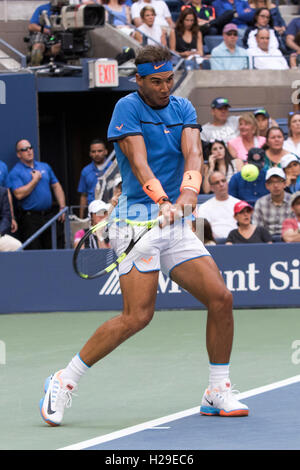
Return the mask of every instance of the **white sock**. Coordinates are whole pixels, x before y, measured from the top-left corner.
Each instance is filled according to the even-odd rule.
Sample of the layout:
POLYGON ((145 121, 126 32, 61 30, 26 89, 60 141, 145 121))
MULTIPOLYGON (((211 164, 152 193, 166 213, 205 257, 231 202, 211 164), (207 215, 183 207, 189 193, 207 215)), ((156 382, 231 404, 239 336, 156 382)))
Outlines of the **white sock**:
POLYGON ((223 380, 227 380, 230 381, 229 376, 229 369, 230 365, 229 363, 221 364, 210 363, 209 366, 209 386, 212 387, 216 386, 222 382, 223 380))
POLYGON ((73 357, 69 364, 67 366, 63 371, 60 378, 64 379, 71 380, 77 384, 82 375, 83 375, 89 370, 90 366, 86 365, 82 360, 80 357, 79 352, 77 355, 73 357))

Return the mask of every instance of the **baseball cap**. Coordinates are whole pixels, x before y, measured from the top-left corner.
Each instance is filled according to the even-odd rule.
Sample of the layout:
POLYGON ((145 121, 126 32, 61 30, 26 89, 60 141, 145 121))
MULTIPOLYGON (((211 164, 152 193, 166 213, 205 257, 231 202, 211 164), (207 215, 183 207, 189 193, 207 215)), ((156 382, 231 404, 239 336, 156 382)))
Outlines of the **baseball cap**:
POLYGON ((286 178, 286 176, 284 172, 281 168, 277 167, 272 167, 274 168, 271 168, 267 171, 265 180, 267 181, 268 180, 273 176, 277 176, 285 180, 286 178))
POLYGON ((291 197, 290 201, 291 207, 297 199, 300 198, 300 191, 296 191, 298 192, 293 193, 291 197))
POLYGON ((106 204, 104 201, 100 200, 95 200, 91 202, 88 207, 88 213, 90 214, 95 213, 93 214, 97 213, 102 210, 103 211, 108 211, 109 205, 110 204, 106 204))
POLYGON ((238 31, 238 29, 237 25, 232 23, 229 23, 225 25, 223 29, 223 33, 225 33, 231 31, 238 31))
POLYGON ((247 161, 249 164, 253 164, 260 168, 261 168, 264 166, 265 158, 265 152, 262 148, 258 148, 254 147, 255 148, 251 148, 248 152, 247 161))
POLYGON ((300 165, 300 160, 298 158, 295 154, 290 153, 283 156, 280 161, 280 164, 282 168, 286 168, 290 163, 295 161, 299 163, 300 165))
POLYGON ((225 106, 230 107, 231 107, 227 98, 219 97, 218 97, 214 99, 211 104, 211 108, 217 108, 217 109, 225 106))
POLYGON ((119 185, 121 182, 122 184, 122 179, 120 174, 117 174, 115 177, 113 182, 114 186, 115 187, 119 185))
POLYGON ((239 213, 244 209, 247 208, 251 208, 249 209, 253 210, 253 208, 250 204, 245 201, 238 201, 234 206, 234 215, 238 214, 239 213))
POLYGON ((270 117, 268 112, 263 108, 258 108, 260 109, 255 110, 253 114, 254 114, 254 116, 260 115, 264 115, 267 119, 268 118, 270 117))

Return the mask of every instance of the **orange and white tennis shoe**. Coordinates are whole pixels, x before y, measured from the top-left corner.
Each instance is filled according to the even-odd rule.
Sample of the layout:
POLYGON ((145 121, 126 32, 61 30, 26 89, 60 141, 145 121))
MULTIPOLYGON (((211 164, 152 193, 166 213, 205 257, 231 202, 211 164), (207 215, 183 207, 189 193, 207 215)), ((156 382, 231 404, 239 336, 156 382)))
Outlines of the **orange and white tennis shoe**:
POLYGON ((61 378, 62 369, 47 378, 44 387, 45 396, 40 401, 40 412, 43 420, 52 426, 58 426, 61 424, 63 417, 65 408, 70 408, 72 403, 72 394, 76 387, 75 383, 69 380, 67 381, 61 378))
POLYGON ((200 414, 211 416, 215 415, 233 417, 248 416, 249 412, 249 408, 244 404, 237 400, 236 396, 235 396, 238 392, 232 389, 231 383, 227 380, 223 380, 217 387, 209 388, 204 392, 200 409, 200 414))

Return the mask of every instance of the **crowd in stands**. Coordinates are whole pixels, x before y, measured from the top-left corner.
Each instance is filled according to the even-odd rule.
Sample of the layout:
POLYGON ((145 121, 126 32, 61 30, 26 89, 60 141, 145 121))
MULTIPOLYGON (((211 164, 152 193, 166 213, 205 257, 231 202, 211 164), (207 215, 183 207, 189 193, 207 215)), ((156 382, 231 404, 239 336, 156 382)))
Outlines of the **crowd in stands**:
MULTIPOLYGON (((198 204, 190 224, 195 232, 198 220, 203 221, 205 242, 212 244, 222 241, 230 244, 235 243, 283 241, 299 241, 300 219, 300 111, 290 113, 288 120, 288 137, 263 106, 253 112, 243 112, 238 116, 229 114, 230 104, 227 98, 217 97, 211 102, 211 121, 202 125, 201 137, 204 153, 202 195, 207 195, 207 200, 198 204), (251 181, 245 179, 242 174, 244 164, 254 164, 259 170, 257 177, 251 181)), ((137 41, 143 43, 143 34, 147 34, 148 39, 167 45, 185 59, 204 57, 205 37, 220 35, 221 43, 211 51, 211 69, 235 69, 248 67, 249 50, 256 61, 255 49, 260 46, 265 53, 273 56, 272 63, 279 59, 287 62, 283 55, 288 55, 290 63, 297 64, 297 56, 300 52, 300 16, 286 25, 277 6, 269 0, 222 0, 208 1, 204 4, 199 0, 178 0, 177 17, 172 16, 167 3, 162 0, 101 0, 86 0, 81 3, 100 3, 105 6, 108 20, 110 14, 114 12, 112 24, 117 27, 126 27, 137 41)), ((58 212, 67 207, 63 188, 49 165, 35 160, 33 147, 25 137, 16 143, 17 164, 9 172, 5 163, 0 160, 0 251, 12 251, 17 249, 58 212)), ((89 155, 92 161, 82 169, 78 186, 80 210, 79 217, 84 220, 88 207, 88 216, 91 224, 98 217, 107 216, 117 204, 122 185, 116 161, 109 158, 105 141, 97 139, 90 142, 89 155)), ((51 231, 47 230, 27 247, 34 249, 51 248, 51 231)), ((67 214, 63 213, 57 221, 58 249, 64 246, 63 222, 67 214)), ((34 12, 29 27, 32 31, 38 32, 38 14, 34 12)), ((76 234, 76 241, 82 232, 76 234)))
MULTIPOLYGON (((254 69, 283 70, 297 67, 300 55, 300 17, 296 16, 287 25, 281 14, 278 5, 270 0, 207 0, 203 2, 199 0, 73 0, 73 3, 102 4, 106 11, 106 22, 121 30, 142 44, 160 43, 170 48, 174 53, 174 59, 181 56, 195 68, 210 68, 214 70, 231 70, 254 69)), ((41 5, 33 14, 29 24, 31 56, 31 65, 38 65, 45 54, 60 55, 59 44, 49 44, 50 30, 41 24, 40 14, 45 5, 41 5)), ((51 4, 47 3, 47 9, 51 12, 51 4)))
MULTIPOLYGON (((234 116, 229 114, 230 104, 227 98, 217 97, 211 103, 212 121, 204 124, 201 133, 204 160, 203 171, 203 180, 199 201, 190 221, 191 228, 208 244, 225 243, 262 243, 299 241, 300 225, 300 158, 298 147, 300 140, 300 111, 289 115, 289 135, 286 139, 284 132, 264 108, 234 116), (257 173, 253 179, 245 178, 243 171, 244 165, 255 165, 257 173)), ((27 139, 21 139, 16 144, 17 162, 9 172, 5 163, 0 160, 0 251, 13 251, 17 249, 55 215, 66 207, 65 193, 62 187, 50 166, 35 159, 33 147, 27 139)), ((122 182, 116 159, 109 155, 104 140, 96 139, 90 142, 89 149, 90 163, 82 168, 77 188, 80 206, 79 220, 88 220, 88 226, 75 232, 74 247, 89 226, 110 215, 117 204, 122 190, 122 182)), ((47 230, 28 245, 28 249, 51 249, 51 231, 47 230)), ((57 222, 58 248, 64 248, 63 223, 67 214, 62 212, 57 222)), ((89 247, 104 248, 96 240, 91 240, 89 247)))

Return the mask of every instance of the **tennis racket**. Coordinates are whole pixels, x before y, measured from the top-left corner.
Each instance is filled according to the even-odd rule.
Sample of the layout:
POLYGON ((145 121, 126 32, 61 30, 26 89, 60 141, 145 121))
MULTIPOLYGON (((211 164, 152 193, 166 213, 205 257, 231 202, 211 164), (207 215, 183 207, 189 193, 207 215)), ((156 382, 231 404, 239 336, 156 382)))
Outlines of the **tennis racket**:
POLYGON ((109 273, 115 269, 126 257, 142 237, 151 229, 162 222, 164 216, 159 216, 158 218, 147 221, 134 221, 127 219, 122 219, 116 218, 109 220, 102 221, 89 229, 81 239, 74 251, 73 256, 73 267, 76 274, 83 279, 93 279, 109 273), (115 240, 122 244, 123 252, 117 256, 112 246, 115 240), (88 248, 91 246, 102 246, 106 244, 107 247, 98 249, 88 248), (134 227, 140 227, 140 230, 136 235, 134 227))

